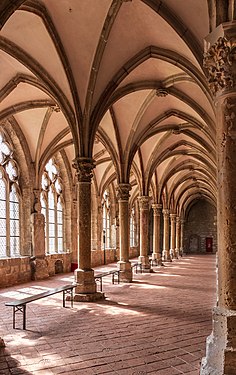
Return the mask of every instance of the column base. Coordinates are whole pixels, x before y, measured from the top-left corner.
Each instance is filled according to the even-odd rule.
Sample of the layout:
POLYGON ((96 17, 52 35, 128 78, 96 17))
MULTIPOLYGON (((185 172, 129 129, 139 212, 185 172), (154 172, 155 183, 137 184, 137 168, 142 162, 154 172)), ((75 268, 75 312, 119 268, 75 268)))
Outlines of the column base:
POLYGON ((4 348, 6 346, 4 341, 1 337, 0 339, 0 348, 4 348))
POLYGON ((94 270, 91 269, 89 270, 76 269, 74 272, 76 288, 75 289, 74 301, 78 301, 91 302, 96 301, 100 299, 104 299, 104 293, 98 292, 97 293, 96 287, 96 283, 94 277, 94 270))
POLYGON ((149 257, 147 256, 139 256, 138 260, 139 264, 140 262, 142 266, 142 272, 148 272, 146 273, 153 272, 153 270, 151 268, 150 262, 149 261, 149 257))
POLYGON ((105 294, 102 292, 96 292, 94 293, 79 293, 74 295, 74 299, 72 299, 76 302, 95 302, 101 300, 105 300, 105 294))
POLYGON ((201 366, 200 375, 224 375, 235 374, 236 364, 236 311, 232 310, 221 309, 216 306, 213 310, 213 330, 210 336, 208 336, 206 343, 206 357, 202 359, 201 366))
POLYGON ((119 278, 121 283, 128 283, 132 282, 133 275, 132 274, 131 264, 128 260, 128 262, 123 261, 119 261, 117 264, 117 266, 120 272, 119 278))
POLYGON ((161 254, 159 253, 152 253, 152 262, 157 266, 161 266, 162 264, 161 254))
POLYGON ((168 262, 172 262, 172 260, 170 252, 166 250, 164 250, 163 253, 163 261, 168 262))

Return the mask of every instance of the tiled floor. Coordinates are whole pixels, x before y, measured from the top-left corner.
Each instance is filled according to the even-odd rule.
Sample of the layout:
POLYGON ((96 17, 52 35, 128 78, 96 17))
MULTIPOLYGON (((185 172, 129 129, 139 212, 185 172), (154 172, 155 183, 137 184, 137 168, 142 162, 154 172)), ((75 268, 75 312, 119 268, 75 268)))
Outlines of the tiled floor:
MULTIPOLYGON (((26 296, 73 281, 73 274, 59 275, 46 281, 34 282, 0 290, 0 317, 1 329, 0 334, 5 340, 6 348, 0 350, 0 374, 45 374, 92 375, 96 374, 143 375, 147 374, 168 375, 176 375, 181 374, 198 375, 200 361, 205 352, 205 341, 211 330, 211 312, 215 298, 215 255, 197 255, 184 257, 171 263, 166 263, 164 267, 154 267, 154 273, 134 275, 134 282, 130 284, 111 285, 111 275, 104 280, 104 291, 107 297, 105 301, 97 303, 75 303, 74 309, 62 307, 62 295, 58 294, 27 304, 27 330, 12 329, 12 309, 3 305, 7 301, 26 296)), ((96 272, 102 268, 96 268, 96 272)))

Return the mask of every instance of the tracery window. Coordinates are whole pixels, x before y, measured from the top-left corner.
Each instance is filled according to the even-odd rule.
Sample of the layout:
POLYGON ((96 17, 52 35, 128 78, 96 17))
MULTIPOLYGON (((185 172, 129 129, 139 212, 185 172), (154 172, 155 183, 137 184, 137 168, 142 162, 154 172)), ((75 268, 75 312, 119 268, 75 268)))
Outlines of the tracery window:
POLYGON ((47 253, 64 252, 64 210, 63 189, 63 185, 58 166, 56 164, 54 159, 50 159, 48 163, 46 164, 44 172, 42 176, 41 210, 45 217, 45 226, 46 248, 47 253))
POLYGON ((107 190, 106 189, 103 195, 102 205, 103 213, 103 244, 105 247, 106 248, 110 248, 110 206, 109 195, 107 190))
POLYGON ((4 133, 0 130, 0 257, 16 257, 20 256, 20 192, 18 183, 19 169, 14 157, 13 147, 6 141, 4 133))
POLYGON ((132 247, 136 246, 135 239, 135 213, 134 206, 131 211, 130 218, 130 247, 132 247))

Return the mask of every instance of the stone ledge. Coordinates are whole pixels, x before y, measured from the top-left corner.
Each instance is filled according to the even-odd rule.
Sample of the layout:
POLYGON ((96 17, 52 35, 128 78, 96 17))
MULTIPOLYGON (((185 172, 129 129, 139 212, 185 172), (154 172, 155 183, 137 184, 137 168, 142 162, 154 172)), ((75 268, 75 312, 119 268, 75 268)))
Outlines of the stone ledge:
POLYGON ((101 300, 105 300, 105 294, 101 292, 97 292, 95 293, 88 293, 82 294, 84 293, 75 294, 74 297, 74 301, 77 302, 95 302, 101 300))

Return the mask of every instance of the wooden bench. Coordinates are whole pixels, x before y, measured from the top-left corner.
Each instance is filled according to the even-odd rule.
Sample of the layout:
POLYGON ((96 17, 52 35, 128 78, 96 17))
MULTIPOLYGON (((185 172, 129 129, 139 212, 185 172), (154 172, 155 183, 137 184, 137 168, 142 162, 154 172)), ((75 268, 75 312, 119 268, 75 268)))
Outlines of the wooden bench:
POLYGON ((13 327, 15 330, 16 313, 20 311, 23 315, 23 328, 25 331, 26 327, 26 305, 31 302, 35 301, 42 298, 50 296, 56 294, 60 292, 63 292, 63 307, 66 307, 66 295, 68 295, 69 293, 71 303, 71 307, 73 307, 73 290, 75 287, 75 285, 72 284, 66 285, 37 294, 18 300, 17 300, 10 302, 6 302, 5 305, 13 307, 13 327))
POLYGON ((142 263, 140 262, 135 262, 137 263, 133 263, 132 262, 131 267, 134 271, 135 268, 135 272, 137 275, 138 271, 141 273, 142 273, 142 263))
POLYGON ((112 284, 116 283, 115 282, 115 277, 117 281, 118 284, 120 281, 120 271, 118 270, 110 270, 112 271, 107 271, 97 274, 94 275, 95 281, 99 281, 100 283, 100 291, 102 291, 102 281, 103 277, 110 275, 112 275, 112 284))

